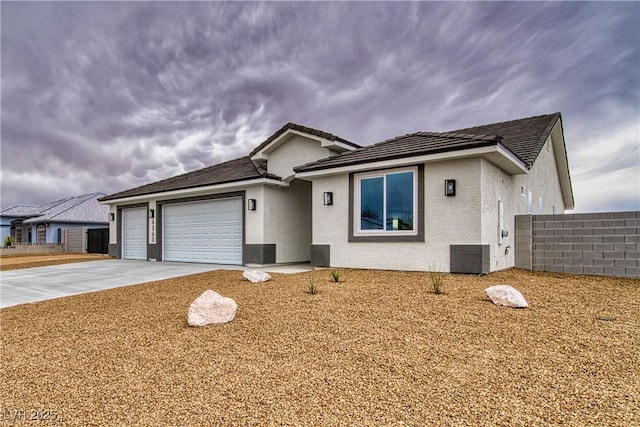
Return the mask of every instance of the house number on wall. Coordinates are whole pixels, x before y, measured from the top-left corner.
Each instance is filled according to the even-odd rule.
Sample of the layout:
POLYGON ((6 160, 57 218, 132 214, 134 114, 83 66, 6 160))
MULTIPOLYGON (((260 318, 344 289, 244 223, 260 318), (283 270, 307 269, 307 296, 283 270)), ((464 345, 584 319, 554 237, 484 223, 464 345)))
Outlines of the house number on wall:
POLYGON ((156 242, 156 220, 155 218, 151 218, 149 222, 150 222, 149 243, 151 244, 155 244, 156 242))

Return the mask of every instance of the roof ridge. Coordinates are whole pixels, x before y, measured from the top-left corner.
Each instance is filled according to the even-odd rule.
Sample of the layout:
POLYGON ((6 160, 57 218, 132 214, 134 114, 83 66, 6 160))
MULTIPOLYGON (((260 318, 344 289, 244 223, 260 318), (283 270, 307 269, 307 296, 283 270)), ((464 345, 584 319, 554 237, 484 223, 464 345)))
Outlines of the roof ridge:
POLYGON ((449 131, 450 132, 457 132, 462 130, 480 127, 486 127, 505 124, 540 118, 549 116, 560 115, 560 112, 554 112, 556 113, 543 114, 532 116, 515 119, 491 123, 477 125, 469 126, 457 130, 449 131))
POLYGON ((39 209, 38 214, 40 216, 60 205, 68 201, 73 198, 75 197, 71 196, 70 196, 65 198, 37 205, 39 209), (45 209, 45 206, 49 206, 47 207, 45 209))

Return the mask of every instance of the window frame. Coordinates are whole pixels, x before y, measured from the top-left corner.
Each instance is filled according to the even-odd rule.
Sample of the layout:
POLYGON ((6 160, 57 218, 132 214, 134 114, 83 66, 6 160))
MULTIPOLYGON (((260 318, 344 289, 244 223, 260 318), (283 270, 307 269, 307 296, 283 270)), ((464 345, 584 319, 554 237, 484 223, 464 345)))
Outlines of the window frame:
POLYGON ((424 164, 410 166, 351 173, 349 177, 349 242, 424 242, 424 164), (404 172, 413 172, 413 230, 386 230, 386 217, 384 221, 385 229, 379 230, 361 230, 361 219, 360 215, 361 209, 361 183, 363 179, 383 177, 383 216, 386 216, 386 175, 404 172))
POLYGON ((38 224, 36 227, 36 243, 46 243, 46 226, 43 224, 38 224))

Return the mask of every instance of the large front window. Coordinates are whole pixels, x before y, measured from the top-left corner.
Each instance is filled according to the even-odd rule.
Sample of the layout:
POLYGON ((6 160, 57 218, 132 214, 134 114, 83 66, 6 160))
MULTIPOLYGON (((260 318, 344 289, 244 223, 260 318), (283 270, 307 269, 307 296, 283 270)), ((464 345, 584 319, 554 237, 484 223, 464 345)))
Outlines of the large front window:
POLYGON ((363 174, 356 177, 356 228, 358 234, 416 234, 415 214, 417 210, 416 189, 416 168, 363 174))

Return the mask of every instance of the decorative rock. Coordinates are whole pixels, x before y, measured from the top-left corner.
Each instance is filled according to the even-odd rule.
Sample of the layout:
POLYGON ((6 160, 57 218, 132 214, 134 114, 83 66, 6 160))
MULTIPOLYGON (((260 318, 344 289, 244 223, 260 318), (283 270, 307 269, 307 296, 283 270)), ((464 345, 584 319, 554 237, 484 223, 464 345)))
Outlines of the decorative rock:
POLYGON ((528 304, 522 294, 516 289, 508 285, 496 285, 485 289, 485 293, 487 296, 494 304, 517 308, 527 308, 528 304))
POLYGON ((253 271, 248 270, 243 272, 243 277, 252 282, 252 283, 265 282, 271 279, 271 276, 267 273, 259 270, 253 271))
POLYGON ((222 296, 216 292, 211 290, 207 290, 196 299, 189 307, 187 322, 190 326, 200 327, 210 324, 220 324, 229 322, 234 319, 237 309, 237 304, 233 299, 222 296))

